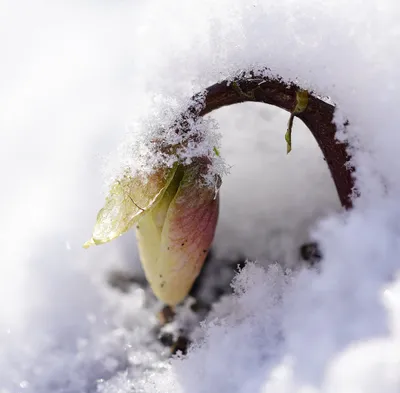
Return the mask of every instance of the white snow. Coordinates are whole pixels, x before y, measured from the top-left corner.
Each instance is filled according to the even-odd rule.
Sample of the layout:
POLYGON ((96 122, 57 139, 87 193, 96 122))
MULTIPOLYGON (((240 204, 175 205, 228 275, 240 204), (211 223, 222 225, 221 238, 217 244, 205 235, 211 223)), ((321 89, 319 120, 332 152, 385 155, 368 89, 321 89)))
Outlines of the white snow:
POLYGON ((400 87, 400 30, 398 26, 400 7, 397 1, 246 0, 52 1, 4 1, 0 5, 0 90, 1 170, 0 379, 0 393, 100 392, 104 393, 149 392, 360 392, 399 392, 400 296, 399 256, 400 246, 398 98, 400 87), (351 121, 346 133, 338 134, 351 142, 360 197, 351 213, 340 213, 333 186, 315 143, 297 121, 294 128, 293 152, 286 158, 284 136, 287 115, 255 104, 222 109, 211 116, 220 123, 222 156, 233 166, 222 187, 222 212, 215 244, 218 256, 242 253, 261 262, 247 265, 234 281, 235 295, 222 299, 197 332, 198 341, 187 357, 170 361, 152 335, 158 304, 134 286, 128 294, 120 294, 105 285, 106 272, 117 267, 140 272, 132 234, 87 252, 80 246, 90 235, 96 212, 103 202, 105 186, 123 165, 135 166, 132 135, 168 121, 195 92, 242 69, 268 66, 274 73, 327 97, 338 105, 337 119, 351 121), (324 256, 321 273, 305 269, 298 273, 284 275, 280 267, 267 261, 295 265, 297 246, 309 237, 309 229, 321 243, 324 256))

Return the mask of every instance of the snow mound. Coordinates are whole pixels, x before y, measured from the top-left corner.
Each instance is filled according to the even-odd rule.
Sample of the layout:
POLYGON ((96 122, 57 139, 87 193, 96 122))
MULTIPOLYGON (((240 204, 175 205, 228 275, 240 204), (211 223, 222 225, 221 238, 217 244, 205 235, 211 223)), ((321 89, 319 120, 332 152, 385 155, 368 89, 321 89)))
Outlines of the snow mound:
MULTIPOLYGON (((0 6, 1 89, 0 96, 2 141, 0 145, 2 190, 1 198, 0 353, 0 393, 101 392, 308 392, 399 392, 398 347, 400 326, 399 232, 400 210, 398 95, 400 88, 399 4, 396 0, 366 1, 225 0, 75 1, 68 2, 43 0, 18 2, 3 1, 0 6), (201 149, 206 152, 219 143, 215 120, 219 121, 222 157, 237 160, 231 170, 235 183, 227 176, 221 192, 227 210, 223 211, 215 248, 223 255, 243 251, 268 262, 247 265, 233 282, 234 295, 221 299, 197 333, 197 339, 189 355, 172 361, 154 339, 154 313, 158 305, 138 288, 122 296, 106 288, 104 276, 115 265, 140 275, 134 241, 130 235, 89 253, 80 246, 89 237, 94 217, 104 198, 100 191, 124 168, 140 166, 132 152, 156 132, 187 105, 191 96, 214 83, 243 71, 267 67, 272 73, 328 98, 338 106, 334 121, 341 125, 346 118, 350 123, 346 130, 339 129, 337 137, 350 142, 356 181, 361 195, 351 213, 338 212, 337 200, 314 142, 294 131, 293 153, 285 158, 284 127, 269 118, 268 111, 237 106, 213 115, 197 126, 216 131, 201 149), (297 265, 296 247, 311 235, 319 241, 324 257, 319 270, 286 271, 271 262, 284 261, 286 267, 297 265), (254 149, 241 158, 243 134, 255 132, 254 149), (253 120, 242 121, 245 111, 253 120)), ((183 151, 181 156, 189 158, 192 151, 183 151)))

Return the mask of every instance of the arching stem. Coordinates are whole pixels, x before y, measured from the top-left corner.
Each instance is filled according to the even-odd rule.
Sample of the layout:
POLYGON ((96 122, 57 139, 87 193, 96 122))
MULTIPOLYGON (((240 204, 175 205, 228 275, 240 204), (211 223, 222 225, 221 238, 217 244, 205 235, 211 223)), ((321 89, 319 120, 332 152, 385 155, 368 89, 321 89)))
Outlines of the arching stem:
MULTIPOLYGON (((189 107, 180 120, 181 124, 189 117, 206 115, 215 110, 222 107, 245 102, 255 102, 264 103, 276 106, 291 113, 296 105, 296 93, 300 88, 294 84, 287 84, 279 78, 274 78, 263 76, 257 76, 253 73, 246 73, 232 81, 225 80, 209 87, 203 92, 196 95, 192 98, 196 103, 189 107), (198 106, 199 101, 204 103, 198 106)), ((348 165, 350 157, 347 152, 347 144, 339 141, 335 138, 336 126, 332 123, 335 107, 327 103, 310 93, 307 108, 302 112, 295 115, 302 120, 312 133, 320 148, 326 161, 337 190, 341 205, 347 209, 352 208, 352 200, 354 181, 352 174, 353 168, 348 165)))

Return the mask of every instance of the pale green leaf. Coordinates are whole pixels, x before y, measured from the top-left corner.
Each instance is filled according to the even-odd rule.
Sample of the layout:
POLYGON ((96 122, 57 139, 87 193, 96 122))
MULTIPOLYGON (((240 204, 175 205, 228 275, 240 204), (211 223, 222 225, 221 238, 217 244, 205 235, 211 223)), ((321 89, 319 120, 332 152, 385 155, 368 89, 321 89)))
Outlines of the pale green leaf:
POLYGON ((104 207, 99 211, 94 229, 92 238, 84 244, 85 248, 95 245, 106 243, 118 237, 127 231, 135 224, 142 214, 152 208, 160 199, 170 183, 176 171, 176 165, 172 168, 160 168, 148 177, 141 175, 133 177, 126 175, 121 179, 115 182, 111 188, 104 207))

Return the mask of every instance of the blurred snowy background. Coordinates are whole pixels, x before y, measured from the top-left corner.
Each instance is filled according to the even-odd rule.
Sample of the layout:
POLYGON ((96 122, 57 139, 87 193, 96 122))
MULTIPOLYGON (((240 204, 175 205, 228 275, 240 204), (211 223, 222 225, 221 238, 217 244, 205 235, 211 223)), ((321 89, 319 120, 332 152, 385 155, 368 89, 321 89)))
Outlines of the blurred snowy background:
POLYGON ((1 164, 0 385, 0 393, 167 392, 398 392, 400 388, 400 354, 394 350, 400 339, 400 283, 396 281, 400 251, 398 156, 397 94, 400 82, 399 7, 397 1, 257 1, 193 0, 7 1, 0 2, 0 150, 1 164), (169 361, 167 351, 154 339, 155 313, 159 305, 138 287, 124 295, 107 285, 107 273, 118 269, 141 276, 133 232, 112 243, 86 251, 81 246, 90 236, 95 216, 103 202, 107 176, 120 165, 115 153, 129 139, 130 129, 155 110, 160 112, 178 97, 186 97, 240 69, 266 65, 285 78, 297 78, 301 85, 332 97, 340 109, 338 117, 350 118, 349 137, 354 148, 358 184, 362 195, 351 215, 342 216, 332 181, 314 140, 300 122, 295 122, 292 153, 286 157, 284 137, 288 115, 268 106, 245 104, 213 113, 223 135, 221 153, 231 167, 231 174, 223 179, 221 215, 214 244, 214 257, 221 262, 244 258, 257 259, 259 264, 249 264, 234 281, 235 295, 221 299, 197 333, 199 338, 188 357, 169 361), (321 242, 325 256, 321 273, 304 269, 294 276, 285 276, 277 265, 265 269, 273 261, 290 267, 299 264, 298 247, 312 235, 321 242))

